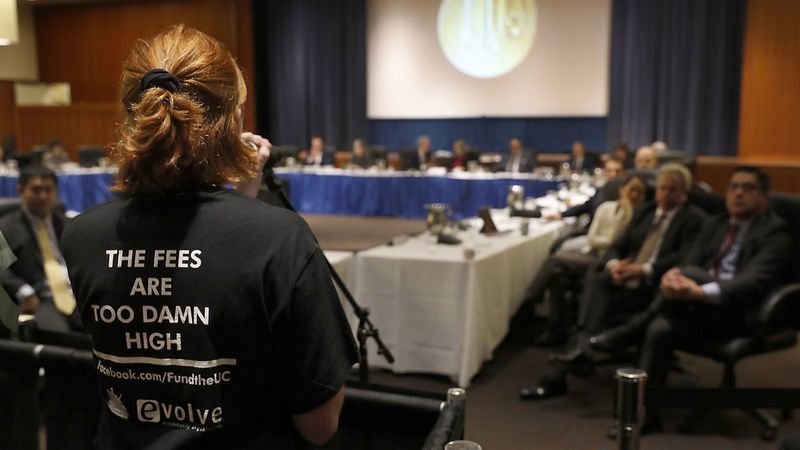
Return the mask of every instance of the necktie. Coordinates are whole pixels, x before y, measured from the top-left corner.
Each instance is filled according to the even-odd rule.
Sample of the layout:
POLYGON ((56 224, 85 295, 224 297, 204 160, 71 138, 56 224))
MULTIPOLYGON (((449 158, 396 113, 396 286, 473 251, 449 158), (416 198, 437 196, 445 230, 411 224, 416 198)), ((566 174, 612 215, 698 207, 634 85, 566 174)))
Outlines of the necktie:
POLYGON ((71 315, 74 311, 76 307, 76 302, 61 266, 54 256, 52 242, 47 231, 45 221, 41 220, 36 224, 36 237, 42 254, 44 270, 51 292, 55 306, 58 310, 67 315, 71 315))
POLYGON ((507 172, 516 173, 518 172, 518 167, 519 161, 518 157, 511 157, 507 166, 507 172))
POLYGON ((713 259, 711 265, 711 275, 718 279, 721 263, 724 258, 730 251, 735 241, 739 228, 738 224, 729 224, 723 243, 715 257, 713 259))
POLYGON ((661 235, 661 226, 667 214, 662 214, 655 218, 634 260, 634 263, 641 264, 649 261, 653 253, 661 235))

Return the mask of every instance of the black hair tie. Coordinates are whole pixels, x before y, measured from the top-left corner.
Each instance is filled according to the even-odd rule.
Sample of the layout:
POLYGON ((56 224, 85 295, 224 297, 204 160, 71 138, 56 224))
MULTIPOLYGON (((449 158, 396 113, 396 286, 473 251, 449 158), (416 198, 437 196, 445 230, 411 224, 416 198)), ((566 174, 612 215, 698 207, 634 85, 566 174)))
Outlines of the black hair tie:
POLYGON ((141 93, 152 87, 159 87, 174 93, 178 91, 180 87, 181 80, 169 72, 163 69, 151 69, 142 79, 140 85, 141 93))

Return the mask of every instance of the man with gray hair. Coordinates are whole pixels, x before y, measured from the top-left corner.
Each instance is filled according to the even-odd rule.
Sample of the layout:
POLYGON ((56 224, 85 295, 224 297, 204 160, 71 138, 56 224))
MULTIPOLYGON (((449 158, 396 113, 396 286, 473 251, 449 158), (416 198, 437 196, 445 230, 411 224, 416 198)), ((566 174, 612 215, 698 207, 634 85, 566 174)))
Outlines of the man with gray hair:
POLYGON ((430 163, 431 157, 431 139, 426 135, 422 135, 418 137, 415 149, 406 151, 401 155, 403 164, 403 170, 418 170, 425 171, 430 163))
POLYGON ((677 164, 666 164, 659 169, 657 176, 655 201, 643 205, 637 210, 625 231, 587 274, 584 285, 578 320, 578 331, 574 338, 574 344, 568 351, 551 356, 558 369, 547 375, 535 387, 523 389, 519 395, 524 399, 540 399, 566 393, 566 373, 584 374, 591 372, 593 365, 588 352, 588 337, 599 333, 602 329, 606 318, 613 313, 635 313, 646 309, 653 298, 662 275, 679 261, 700 229, 705 215, 700 209, 686 202, 687 194, 692 184, 691 174, 684 166, 677 164))

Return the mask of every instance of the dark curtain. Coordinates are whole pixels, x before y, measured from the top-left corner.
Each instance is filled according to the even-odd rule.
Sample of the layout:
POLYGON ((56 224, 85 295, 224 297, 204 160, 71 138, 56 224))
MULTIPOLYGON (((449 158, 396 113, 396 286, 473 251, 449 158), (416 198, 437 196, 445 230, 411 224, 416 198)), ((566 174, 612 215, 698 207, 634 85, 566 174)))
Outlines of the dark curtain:
POLYGON ((312 135, 321 135, 328 144, 340 149, 349 148, 351 139, 367 136, 366 104, 366 0, 254 0, 252 4, 253 13, 255 65, 257 90, 258 130, 276 144, 292 144, 305 149, 312 135))
POLYGON ((662 139, 673 149, 687 151, 694 154, 736 155, 737 147, 741 65, 745 9, 745 0, 613 0, 609 113, 607 133, 608 145, 623 139, 634 147, 662 139))

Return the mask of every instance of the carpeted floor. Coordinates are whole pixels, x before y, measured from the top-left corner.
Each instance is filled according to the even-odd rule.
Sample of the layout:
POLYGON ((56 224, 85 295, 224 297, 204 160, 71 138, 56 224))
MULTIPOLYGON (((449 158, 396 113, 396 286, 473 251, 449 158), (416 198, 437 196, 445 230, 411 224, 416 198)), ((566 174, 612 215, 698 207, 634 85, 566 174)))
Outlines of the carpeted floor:
MULTIPOLYGON (((569 378, 569 396, 538 402, 518 400, 518 390, 529 384, 546 370, 548 350, 532 346, 533 333, 522 327, 523 321, 517 321, 511 333, 496 351, 494 360, 486 363, 467 391, 466 437, 481 444, 484 450, 529 449, 563 450, 586 449, 619 449, 617 442, 606 439, 605 435, 612 423, 613 367, 600 367, 594 377, 587 379, 569 378)), ((759 438, 760 427, 741 411, 712 412, 705 415, 690 434, 677 431, 690 412, 675 410, 665 412, 665 432, 642 437, 641 450, 685 450, 776 449, 780 438, 788 432, 800 432, 800 420, 796 419, 783 423, 776 442, 765 443, 759 438)), ((741 386, 760 387, 791 387, 800 371, 800 348, 755 358, 741 364, 738 374, 741 386)), ((396 375, 384 370, 373 370, 371 382, 442 393, 453 384, 444 377, 425 375, 396 375)), ((704 386, 716 386, 721 379, 722 367, 708 360, 680 354, 681 364, 697 378, 692 381, 704 386)), ((687 383, 687 376, 675 375, 670 382, 687 383)))
POLYGON ((359 251, 387 243, 394 237, 405 234, 416 234, 422 232, 426 229, 426 221, 376 217, 359 217, 324 215, 303 214, 304 218, 316 236, 322 248, 326 250, 359 251))
MULTIPOLYGON (((613 367, 600 368, 592 379, 570 379, 570 393, 566 397, 539 402, 523 402, 518 399, 518 390, 531 383, 546 370, 548 350, 532 346, 535 326, 530 312, 519 314, 512 323, 511 332, 496 351, 494 359, 484 365, 468 390, 466 437, 481 444, 484 450, 544 449, 549 450, 616 449, 619 445, 604 437, 612 422, 613 367)), ((760 427, 743 413, 736 411, 713 412, 706 415, 691 434, 679 433, 678 428, 689 412, 676 410, 665 413, 665 433, 643 437, 641 450, 684 450, 777 449, 777 442, 765 443, 759 437, 760 427)), ((360 218, 304 215, 325 249, 358 251, 386 242, 396 235, 424 231, 424 222, 381 218, 360 218)), ((800 348, 790 350, 753 358, 740 364, 738 375, 741 386, 762 387, 794 387, 800 370, 800 348)), ((421 374, 394 375, 384 370, 372 370, 370 381, 374 383, 443 393, 454 384, 445 377, 421 374)), ((694 381, 703 386, 716 386, 721 379, 722 367, 713 362, 681 354, 681 364, 696 377, 694 381)), ((781 425, 778 440, 788 432, 800 430, 800 419, 793 419, 781 425)), ((675 383, 687 383, 687 376, 675 375, 671 381, 675 383)))

